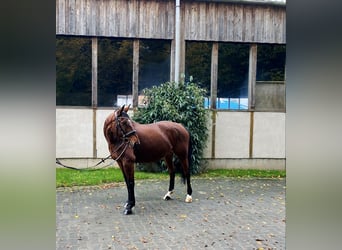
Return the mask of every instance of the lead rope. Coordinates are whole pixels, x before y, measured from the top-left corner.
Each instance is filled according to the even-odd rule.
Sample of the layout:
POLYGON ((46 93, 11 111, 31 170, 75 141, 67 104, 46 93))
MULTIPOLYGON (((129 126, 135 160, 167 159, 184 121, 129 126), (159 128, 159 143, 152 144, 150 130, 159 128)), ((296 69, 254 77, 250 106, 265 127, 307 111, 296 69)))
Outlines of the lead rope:
POLYGON ((81 171, 94 171, 102 169, 108 166, 112 165, 112 163, 120 159, 123 154, 126 150, 129 144, 129 141, 125 142, 124 142, 117 148, 119 149, 114 152, 118 152, 122 145, 126 144, 123 150, 116 159, 115 159, 108 164, 99 168, 93 169, 100 164, 105 162, 105 160, 109 159, 111 156, 111 154, 105 158, 102 158, 98 163, 93 166, 92 166, 85 168, 78 168, 70 166, 68 166, 60 162, 60 161, 57 157, 56 160, 56 164, 57 164, 69 169, 81 171))

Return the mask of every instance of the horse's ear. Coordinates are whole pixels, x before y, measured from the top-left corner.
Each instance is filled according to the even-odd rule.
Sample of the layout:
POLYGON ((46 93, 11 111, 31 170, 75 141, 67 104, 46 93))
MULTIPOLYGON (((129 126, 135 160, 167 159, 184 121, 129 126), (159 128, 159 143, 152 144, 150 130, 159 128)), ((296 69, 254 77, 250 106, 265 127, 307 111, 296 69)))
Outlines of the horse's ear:
POLYGON ((127 113, 131 104, 128 105, 128 106, 124 108, 124 111, 127 113))
POLYGON ((125 105, 123 105, 118 111, 117 115, 118 117, 121 116, 122 112, 124 111, 125 105))

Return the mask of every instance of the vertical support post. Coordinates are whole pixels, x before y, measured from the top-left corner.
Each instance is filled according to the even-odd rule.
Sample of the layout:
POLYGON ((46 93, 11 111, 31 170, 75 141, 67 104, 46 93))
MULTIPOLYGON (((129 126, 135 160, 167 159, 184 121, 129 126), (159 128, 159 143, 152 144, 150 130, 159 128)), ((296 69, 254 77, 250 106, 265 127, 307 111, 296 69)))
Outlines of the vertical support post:
POLYGON ((174 82, 175 80, 175 40, 173 40, 175 39, 171 40, 171 44, 170 59, 170 82, 174 82))
POLYGON ((93 107, 93 158, 97 158, 97 138, 96 134, 97 120, 97 108, 95 107, 93 107))
POLYGON ((175 75, 174 80, 177 84, 179 82, 180 70, 180 45, 181 47, 180 41, 181 39, 180 34, 181 36, 180 27, 180 0, 175 0, 175 71, 174 69, 175 75))
MULTIPOLYGON (((185 28, 182 22, 184 22, 181 20, 184 20, 184 12, 181 7, 180 9, 181 11, 180 21, 181 25, 180 26, 180 53, 179 57, 180 62, 179 69, 179 81, 186 80, 184 79, 185 69, 185 63, 186 45, 185 39, 184 28, 185 28)), ((184 7, 183 9, 184 10, 184 7)))
POLYGON ((249 145, 249 158, 253 158, 253 152, 254 136, 254 111, 250 111, 250 128, 249 145))
POLYGON ((210 108, 212 109, 216 109, 217 90, 218 69, 218 42, 214 42, 212 45, 211 64, 211 99, 210 108))
POLYGON ((257 59, 257 46, 256 44, 251 44, 250 46, 249 57, 249 61, 248 82, 248 107, 251 112, 250 113, 250 130, 249 151, 249 157, 252 158, 253 156, 254 133, 254 120, 255 100, 255 91, 256 79, 257 59))
POLYGON ((257 46, 256 44, 252 44, 250 45, 249 58, 249 62, 248 81, 248 106, 249 110, 254 110, 255 108, 255 87, 256 81, 257 53, 257 46))
POLYGON ((97 84, 98 62, 98 39, 95 37, 93 37, 92 40, 92 107, 95 108, 97 107, 97 84))
POLYGON ((211 136, 211 158, 214 159, 215 159, 216 145, 216 121, 217 111, 215 110, 211 110, 212 127, 211 136))
POLYGON ((139 107, 138 106, 138 93, 139 75, 139 50, 140 40, 138 39, 134 39, 133 44, 133 61, 132 80, 132 92, 133 108, 139 107))
POLYGON ((96 140, 97 142, 96 133, 96 123, 97 125, 96 119, 96 115, 97 117, 96 111, 98 103, 97 94, 97 90, 98 80, 97 76, 98 70, 98 39, 94 36, 92 39, 92 99, 93 119, 93 158, 97 158, 97 145, 96 140))

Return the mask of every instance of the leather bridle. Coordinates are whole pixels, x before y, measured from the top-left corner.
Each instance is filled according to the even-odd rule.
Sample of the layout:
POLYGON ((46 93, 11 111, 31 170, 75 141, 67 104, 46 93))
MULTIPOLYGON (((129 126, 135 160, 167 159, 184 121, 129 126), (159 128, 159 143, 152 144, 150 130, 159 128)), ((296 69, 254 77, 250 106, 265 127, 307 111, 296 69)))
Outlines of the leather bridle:
MULTIPOLYGON (((118 116, 115 117, 116 124, 116 128, 120 130, 122 134, 122 138, 125 140, 131 136, 135 134, 136 134, 136 130, 133 128, 134 129, 128 132, 125 132, 121 125, 121 123, 118 116)), ((131 119, 128 117, 121 117, 129 120, 131 119)))

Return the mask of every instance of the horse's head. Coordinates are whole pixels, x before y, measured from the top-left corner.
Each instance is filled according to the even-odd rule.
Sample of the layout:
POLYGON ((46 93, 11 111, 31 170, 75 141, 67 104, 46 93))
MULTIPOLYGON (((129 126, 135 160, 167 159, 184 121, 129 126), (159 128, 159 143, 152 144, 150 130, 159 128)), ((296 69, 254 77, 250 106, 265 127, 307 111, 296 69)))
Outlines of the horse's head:
POLYGON ((128 112, 130 105, 127 106, 123 105, 122 107, 114 111, 114 121, 116 127, 117 135, 125 140, 129 140, 129 141, 132 146, 136 144, 140 144, 140 142, 132 121, 129 116, 127 112, 128 112))

